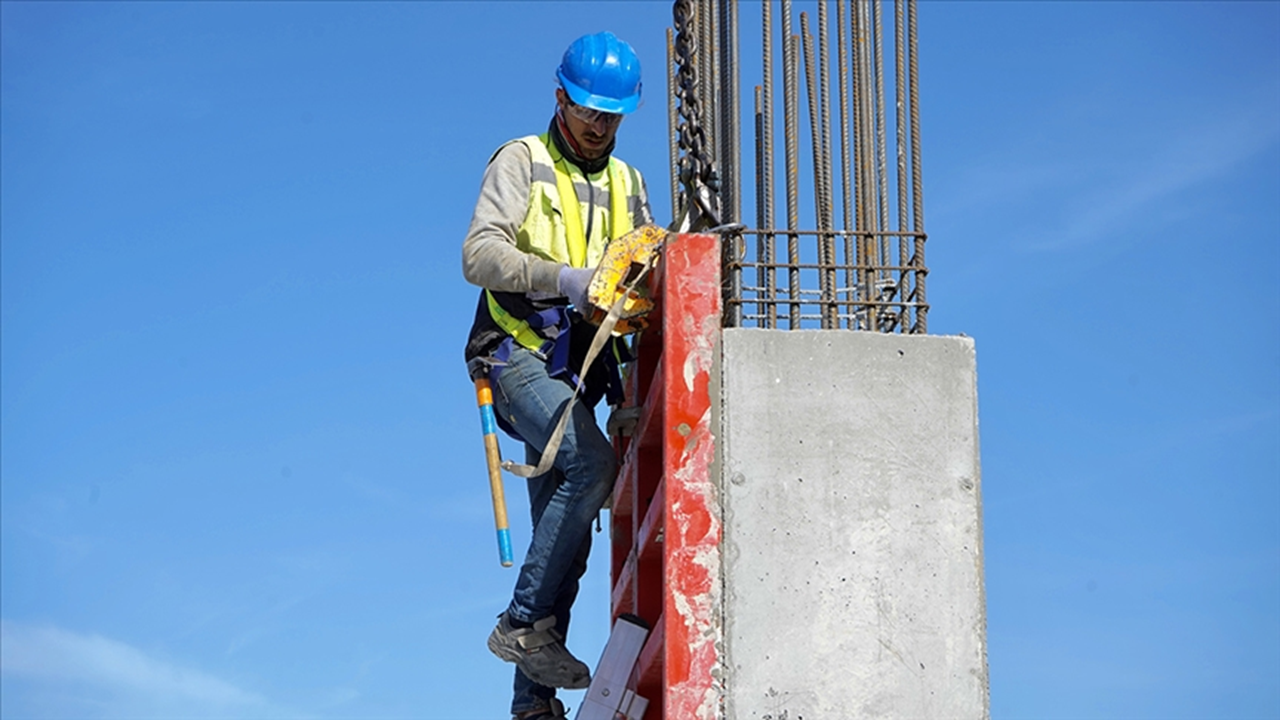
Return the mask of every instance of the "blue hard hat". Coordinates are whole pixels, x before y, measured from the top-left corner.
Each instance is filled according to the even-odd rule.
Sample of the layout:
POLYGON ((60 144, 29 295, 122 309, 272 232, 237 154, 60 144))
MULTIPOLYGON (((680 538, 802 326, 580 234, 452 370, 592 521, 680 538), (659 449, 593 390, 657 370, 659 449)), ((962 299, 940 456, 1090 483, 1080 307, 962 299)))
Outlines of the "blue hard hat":
POLYGON ((641 71, 640 62, 629 44, 607 31, 581 37, 574 41, 565 52, 557 73, 561 85, 574 103, 603 112, 629 114, 638 107, 641 95, 641 71))

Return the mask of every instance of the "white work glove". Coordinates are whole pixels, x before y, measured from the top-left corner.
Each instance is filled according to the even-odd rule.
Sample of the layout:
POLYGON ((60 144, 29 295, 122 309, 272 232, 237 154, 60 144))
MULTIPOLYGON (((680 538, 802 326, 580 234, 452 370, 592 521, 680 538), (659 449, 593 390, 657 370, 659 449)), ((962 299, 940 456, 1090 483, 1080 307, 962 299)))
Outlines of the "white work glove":
POLYGON ((568 298, 571 303, 581 312, 585 313, 588 307, 588 289, 595 272, 595 269, 583 268, 573 268, 566 265, 559 270, 557 287, 560 294, 568 298))

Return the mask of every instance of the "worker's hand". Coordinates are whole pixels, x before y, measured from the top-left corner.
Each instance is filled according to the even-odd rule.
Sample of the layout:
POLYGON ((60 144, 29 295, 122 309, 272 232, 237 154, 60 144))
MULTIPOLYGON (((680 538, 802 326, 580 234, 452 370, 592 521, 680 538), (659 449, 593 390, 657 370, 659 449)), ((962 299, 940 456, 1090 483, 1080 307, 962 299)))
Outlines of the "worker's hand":
POLYGON ((558 277, 558 292, 567 298, 580 311, 585 312, 588 307, 588 289, 595 272, 595 269, 583 268, 573 268, 566 265, 560 269, 558 277))

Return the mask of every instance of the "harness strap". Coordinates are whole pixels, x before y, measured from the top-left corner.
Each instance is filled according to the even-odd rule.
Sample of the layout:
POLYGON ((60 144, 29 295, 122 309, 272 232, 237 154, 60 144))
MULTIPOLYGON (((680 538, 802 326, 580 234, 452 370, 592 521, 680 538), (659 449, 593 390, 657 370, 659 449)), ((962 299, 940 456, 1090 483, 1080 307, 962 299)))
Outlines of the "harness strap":
POLYGON ((532 330, 539 331, 546 331, 539 334, 550 339, 556 338, 568 324, 567 306, 554 306, 546 309, 534 312, 525 319, 532 330))
POLYGON ((515 634, 515 638, 520 646, 526 650, 532 650, 561 641, 563 637, 554 627, 557 619, 553 615, 535 622, 528 631, 519 631, 515 634))
POLYGON ((485 293, 490 314, 494 321, 521 346, 537 354, 545 356, 545 347, 548 341, 536 332, 529 321, 517 318, 498 303, 492 292, 486 289, 485 293))

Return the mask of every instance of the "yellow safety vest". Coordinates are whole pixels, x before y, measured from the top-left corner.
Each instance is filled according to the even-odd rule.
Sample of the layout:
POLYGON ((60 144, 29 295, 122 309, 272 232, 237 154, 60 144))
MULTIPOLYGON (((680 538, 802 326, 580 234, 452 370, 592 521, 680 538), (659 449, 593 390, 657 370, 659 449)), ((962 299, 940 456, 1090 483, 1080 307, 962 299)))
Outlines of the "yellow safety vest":
MULTIPOLYGON (((589 177, 561 155, 548 133, 516 139, 528 148, 531 156, 531 184, 526 215, 516 234, 516 245, 522 251, 576 268, 593 267, 598 265, 610 240, 620 237, 634 228, 630 202, 640 194, 639 174, 622 160, 611 157, 606 169, 589 177), (591 238, 586 237, 586 224, 583 217, 591 212, 591 238)), ((531 350, 539 350, 545 342, 525 321, 512 315, 498 303, 491 292, 486 291, 489 310, 495 322, 521 345, 531 350)))

